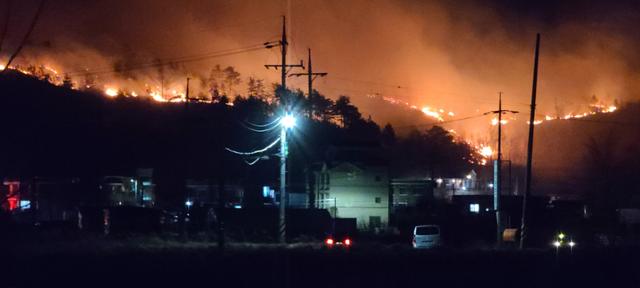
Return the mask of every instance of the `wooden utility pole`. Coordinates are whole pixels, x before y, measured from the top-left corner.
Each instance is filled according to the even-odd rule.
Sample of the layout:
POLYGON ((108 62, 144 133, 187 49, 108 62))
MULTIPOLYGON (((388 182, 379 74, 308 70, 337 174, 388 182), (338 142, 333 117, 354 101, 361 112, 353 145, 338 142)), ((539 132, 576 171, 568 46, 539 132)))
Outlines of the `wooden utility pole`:
MULTIPOLYGON (((290 77, 295 76, 297 77, 302 76, 308 76, 308 96, 307 100, 310 102, 312 100, 313 94, 313 81, 318 77, 323 77, 329 74, 325 72, 313 72, 312 63, 311 50, 309 47, 308 52, 308 54, 307 73, 293 73, 289 75, 290 77)), ((312 112, 310 108, 308 112, 310 114, 307 116, 311 117, 312 112)))
POLYGON ((531 191, 532 169, 532 158, 533 146, 534 128, 536 101, 538 70, 539 57, 540 35, 539 32, 536 36, 536 40, 534 56, 533 78, 530 111, 529 129, 527 153, 526 180, 525 192, 523 196, 522 205, 521 227, 519 248, 523 250, 526 237, 526 217, 527 199, 531 191))
MULTIPOLYGON (((291 109, 289 106, 287 94, 286 80, 289 68, 304 68, 302 61, 298 64, 288 65, 286 63, 287 49, 288 46, 286 28, 286 18, 283 16, 282 36, 280 42, 268 42, 264 43, 266 48, 271 48, 277 46, 281 46, 281 64, 269 64, 264 66, 268 69, 270 68, 281 69, 281 85, 282 93, 280 101, 281 107, 282 108, 281 117, 284 117, 290 113, 291 109)), ((286 197, 286 169, 287 143, 286 139, 287 133, 287 128, 283 126, 281 129, 281 135, 280 142, 281 146, 280 151, 280 194, 278 236, 278 240, 281 244, 286 242, 286 197)))
MULTIPOLYGON (((272 68, 281 70, 281 85, 284 93, 286 93, 286 79, 290 68, 300 68, 304 69, 304 65, 301 59, 300 64, 286 64, 287 50, 288 46, 286 30, 286 19, 284 15, 282 18, 283 21, 281 41, 268 42, 264 43, 265 47, 268 48, 279 46, 281 47, 281 64, 270 64, 264 65, 266 69, 272 68)), ((285 95, 281 95, 286 99, 285 95)), ((288 102, 283 104, 289 104, 288 102)), ((288 106, 283 108, 289 108, 288 106)))
POLYGON ((484 113, 485 114, 498 114, 498 120, 497 124, 498 128, 498 143, 497 160, 494 161, 494 198, 494 208, 496 219, 496 240, 497 246, 501 246, 502 240, 502 232, 503 228, 501 214, 501 173, 502 155, 501 150, 502 146, 501 142, 502 138, 502 115, 508 113, 518 113, 518 111, 508 110, 502 109, 502 92, 499 92, 499 103, 498 110, 484 113))
POLYGON ((188 77, 185 79, 187 80, 186 84, 185 99, 185 109, 188 109, 189 101, 189 90, 190 78, 188 77))

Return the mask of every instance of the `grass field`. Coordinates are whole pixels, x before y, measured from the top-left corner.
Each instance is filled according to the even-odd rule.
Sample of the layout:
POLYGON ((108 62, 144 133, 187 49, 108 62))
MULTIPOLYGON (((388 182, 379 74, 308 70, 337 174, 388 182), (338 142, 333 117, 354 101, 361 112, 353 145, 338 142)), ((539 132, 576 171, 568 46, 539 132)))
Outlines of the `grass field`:
POLYGON ((579 250, 563 250, 556 256, 555 250, 499 250, 491 249, 414 251, 406 245, 387 245, 372 243, 358 243, 350 250, 327 250, 317 243, 302 243, 285 245, 248 243, 232 243, 222 252, 215 243, 200 241, 185 242, 148 237, 136 237, 123 239, 81 239, 35 243, 15 243, 4 252, 1 270, 5 275, 0 286, 11 287, 250 287, 640 287, 640 249, 579 250))

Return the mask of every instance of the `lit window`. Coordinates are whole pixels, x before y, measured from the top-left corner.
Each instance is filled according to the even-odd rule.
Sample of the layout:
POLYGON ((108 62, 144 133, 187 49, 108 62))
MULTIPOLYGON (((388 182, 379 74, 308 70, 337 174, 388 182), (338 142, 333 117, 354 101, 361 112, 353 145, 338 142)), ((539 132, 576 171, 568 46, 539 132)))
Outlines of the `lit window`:
POLYGON ((469 211, 473 213, 479 213, 480 209, 480 208, 479 204, 475 203, 469 205, 469 211))

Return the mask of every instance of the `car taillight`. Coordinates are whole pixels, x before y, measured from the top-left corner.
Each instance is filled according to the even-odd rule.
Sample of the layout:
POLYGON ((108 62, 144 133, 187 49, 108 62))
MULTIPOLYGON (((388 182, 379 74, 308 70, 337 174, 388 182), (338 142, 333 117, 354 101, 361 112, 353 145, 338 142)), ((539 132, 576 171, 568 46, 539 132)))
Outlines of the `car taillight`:
POLYGON ((326 239, 325 243, 328 245, 332 245, 334 244, 334 240, 330 238, 326 239))
POLYGON ((347 238, 344 242, 346 246, 350 246, 351 244, 351 240, 347 238))

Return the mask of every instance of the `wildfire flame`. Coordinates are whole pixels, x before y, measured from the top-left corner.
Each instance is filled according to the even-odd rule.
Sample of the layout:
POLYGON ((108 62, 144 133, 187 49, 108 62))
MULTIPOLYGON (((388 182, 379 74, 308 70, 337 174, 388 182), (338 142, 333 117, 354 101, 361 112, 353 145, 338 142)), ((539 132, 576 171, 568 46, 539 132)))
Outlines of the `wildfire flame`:
MULTIPOLYGON (((491 121, 491 125, 494 126, 496 126, 497 125, 499 120, 497 119, 499 118, 493 118, 491 121)), ((503 120, 500 120, 501 125, 505 125, 508 124, 509 121, 505 119, 501 119, 503 120)))
POLYGON ((440 113, 444 113, 444 110, 440 109, 441 112, 436 111, 427 106, 426 106, 421 109, 421 110, 424 114, 438 120, 439 121, 444 121, 440 113))
POLYGON ((487 146, 481 145, 479 149, 479 154, 486 158, 490 158, 493 154, 493 150, 491 147, 487 146))
MULTIPOLYGON (((441 108, 433 108, 429 106, 424 106, 421 108, 416 105, 411 104, 405 101, 400 100, 392 97, 384 96, 380 98, 389 103, 396 105, 402 105, 413 110, 419 110, 425 115, 441 122, 444 121, 444 116, 446 115, 450 117, 454 117, 455 113, 451 111, 447 111, 441 108)), ((374 98, 380 97, 375 95, 367 95, 367 97, 374 98)))
MULTIPOLYGON (((186 102, 185 88, 178 85, 167 85, 171 87, 166 90, 154 85, 144 84, 144 89, 140 90, 134 91, 132 87, 127 88, 125 84, 120 85, 116 83, 101 83, 89 82, 81 84, 77 82, 73 83, 69 83, 70 78, 60 76, 60 71, 48 65, 31 66, 25 67, 17 65, 12 65, 8 67, 0 64, 0 71, 8 69, 46 81, 54 85, 61 86, 66 84, 71 84, 72 89, 99 87, 104 87, 103 94, 109 97, 115 97, 119 95, 126 97, 149 97, 154 101, 162 103, 175 102, 186 102)), ((373 95, 367 95, 367 97, 376 98, 380 98, 386 102, 391 104, 403 106, 410 109, 422 112, 426 116, 432 118, 440 122, 444 122, 446 117, 455 117, 455 113, 444 109, 427 106, 420 107, 392 97, 373 95)), ((601 102, 589 105, 588 112, 566 114, 553 116, 549 115, 545 115, 543 119, 534 120, 534 125, 539 125, 545 122, 560 120, 577 119, 593 115, 604 113, 612 113, 617 111, 618 107, 614 105, 608 105, 601 102)), ((453 141, 463 141, 473 147, 476 152, 472 156, 475 160, 477 164, 486 165, 494 154, 493 150, 490 146, 483 144, 477 144, 457 136, 453 141)), ((517 121, 516 117, 508 119, 502 119, 500 125, 505 125, 512 121, 517 121)), ((491 121, 491 125, 495 126, 499 124, 496 116, 491 121)), ((216 102, 211 100, 197 100, 201 102, 211 103, 216 102)), ((454 135, 457 135, 456 130, 450 129, 449 132, 454 135)), ((233 106, 233 102, 228 102, 226 105, 233 106)))
POLYGON ((105 89, 105 93, 107 96, 114 97, 118 95, 118 89, 110 87, 105 89))

